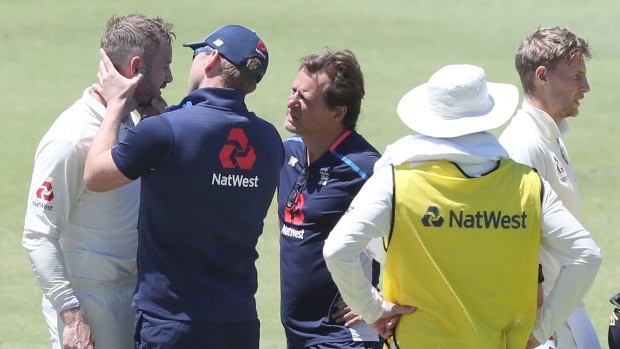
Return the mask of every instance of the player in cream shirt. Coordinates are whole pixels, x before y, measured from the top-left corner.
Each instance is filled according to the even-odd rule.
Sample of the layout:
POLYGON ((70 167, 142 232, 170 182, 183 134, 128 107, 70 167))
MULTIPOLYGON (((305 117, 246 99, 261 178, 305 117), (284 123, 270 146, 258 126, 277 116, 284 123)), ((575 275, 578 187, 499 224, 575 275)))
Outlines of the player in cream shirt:
MULTIPOLYGON (((76 102, 59 116, 41 140, 37 149, 27 205, 22 245, 26 248, 36 277, 43 293, 43 312, 49 328, 53 348, 92 348, 133 349, 133 322, 135 311, 131 305, 137 277, 136 254, 138 239, 137 231, 140 185, 138 181, 106 193, 96 193, 87 189, 83 178, 86 157, 94 137, 102 123, 105 112, 104 98, 89 87, 76 102)), ((115 62, 126 77, 142 76, 140 85, 136 90, 142 108, 148 108, 154 100, 160 100, 160 89, 173 80, 170 70, 171 56, 172 24, 160 19, 135 14, 111 18, 101 41, 101 46, 115 55, 115 62)), ((140 119, 129 112, 119 129, 121 141, 140 119)))
MULTIPOLYGON (((567 208, 576 218, 580 219, 581 209, 580 195, 573 168, 563 141, 561 137, 568 131, 567 118, 578 114, 581 100, 590 89, 586 75, 585 60, 591 57, 587 43, 566 29, 556 27, 538 30, 523 41, 518 50, 515 64, 520 76, 525 96, 520 109, 498 139, 513 160, 533 167, 551 186, 567 208)), ((595 331, 582 301, 568 319, 557 328, 552 339, 548 343, 552 348, 565 349, 598 349, 600 345, 595 331)), ((556 279, 561 267, 560 263, 550 255, 544 244, 541 253, 541 262, 545 279, 543 286, 545 296, 549 295, 555 284, 556 279)))

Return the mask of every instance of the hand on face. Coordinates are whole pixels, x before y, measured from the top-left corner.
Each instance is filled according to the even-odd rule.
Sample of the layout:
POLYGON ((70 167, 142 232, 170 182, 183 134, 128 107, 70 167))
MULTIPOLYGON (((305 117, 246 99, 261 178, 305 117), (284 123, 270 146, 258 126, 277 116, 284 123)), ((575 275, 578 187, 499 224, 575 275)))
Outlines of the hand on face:
POLYGON ((138 113, 144 118, 152 116, 159 115, 165 112, 165 108, 167 107, 167 102, 161 96, 157 96, 152 99, 150 104, 146 106, 138 106, 137 109, 138 113))
POLYGON ((137 103, 133 97, 134 92, 144 77, 141 72, 131 78, 127 78, 118 72, 109 58, 103 49, 99 49, 101 60, 99 66, 99 70, 97 74, 98 79, 98 83, 93 85, 94 91, 100 95, 105 101, 108 107, 112 104, 122 105, 127 112, 135 109, 137 103))

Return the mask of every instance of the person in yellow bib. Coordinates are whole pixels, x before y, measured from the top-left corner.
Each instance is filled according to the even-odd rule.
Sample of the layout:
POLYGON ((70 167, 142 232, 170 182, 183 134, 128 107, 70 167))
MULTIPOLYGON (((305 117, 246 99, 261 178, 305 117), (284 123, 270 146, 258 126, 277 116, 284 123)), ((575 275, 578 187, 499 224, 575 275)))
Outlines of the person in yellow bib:
POLYGON ((427 82, 409 91, 398 104, 397 112, 401 120, 415 132, 388 146, 383 156, 376 164, 374 174, 363 187, 326 241, 323 253, 333 279, 351 310, 389 339, 388 347, 404 349, 533 348, 548 338, 560 322, 566 319, 592 285, 601 263, 600 251, 590 234, 564 206, 549 184, 530 167, 512 161, 490 130, 500 127, 513 115, 520 97, 515 85, 486 82, 485 71, 477 66, 461 64, 445 66, 433 74, 427 82), (383 274, 383 293, 376 291, 361 272, 360 255, 372 238, 383 237, 386 253, 383 274), (563 264, 554 289, 537 310, 537 278, 541 243, 563 264))

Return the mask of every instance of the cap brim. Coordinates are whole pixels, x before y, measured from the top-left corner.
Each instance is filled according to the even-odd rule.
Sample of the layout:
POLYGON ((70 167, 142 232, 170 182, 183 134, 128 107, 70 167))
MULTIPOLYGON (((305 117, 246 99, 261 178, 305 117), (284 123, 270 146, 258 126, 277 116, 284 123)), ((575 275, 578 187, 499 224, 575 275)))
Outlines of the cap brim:
POLYGON ((188 47, 194 49, 194 50, 198 48, 204 47, 208 45, 205 41, 201 41, 199 42, 184 43, 183 45, 184 47, 188 47))
POLYGON ((519 91, 517 87, 511 84, 487 82, 488 92, 494 103, 493 107, 487 113, 480 115, 461 116, 457 118, 452 118, 441 115, 431 110, 428 105, 427 83, 414 88, 402 97, 397 107, 397 113, 399 117, 409 128, 418 133, 437 138, 451 138, 473 133, 490 130, 501 127, 513 116, 519 101, 519 91))

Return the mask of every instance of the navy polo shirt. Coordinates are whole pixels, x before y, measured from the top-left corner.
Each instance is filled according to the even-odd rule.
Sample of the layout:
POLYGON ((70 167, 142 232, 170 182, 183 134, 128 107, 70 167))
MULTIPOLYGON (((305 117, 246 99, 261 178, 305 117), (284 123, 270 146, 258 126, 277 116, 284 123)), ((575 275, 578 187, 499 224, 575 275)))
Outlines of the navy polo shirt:
POLYGON ((280 173, 280 181, 278 191, 278 209, 280 229, 281 317, 288 342, 295 347, 352 340, 351 331, 342 324, 337 324, 330 316, 335 310, 333 304, 340 295, 325 264, 322 252, 325 240, 340 218, 348 208, 352 200, 372 173, 374 163, 379 159, 380 155, 359 133, 347 131, 323 156, 310 165, 307 164, 306 146, 298 136, 289 139, 284 143, 285 160, 280 173))
POLYGON ((112 149, 112 156, 119 170, 129 178, 141 178, 138 261, 139 277, 134 303, 136 308, 170 319, 227 322, 245 321, 258 318, 254 296, 257 289, 256 243, 263 230, 263 222, 276 189, 279 171, 283 161, 283 150, 281 138, 273 126, 247 110, 244 101, 245 94, 239 90, 206 88, 195 91, 183 100, 179 106, 162 115, 147 118, 134 127, 124 141, 112 149))

